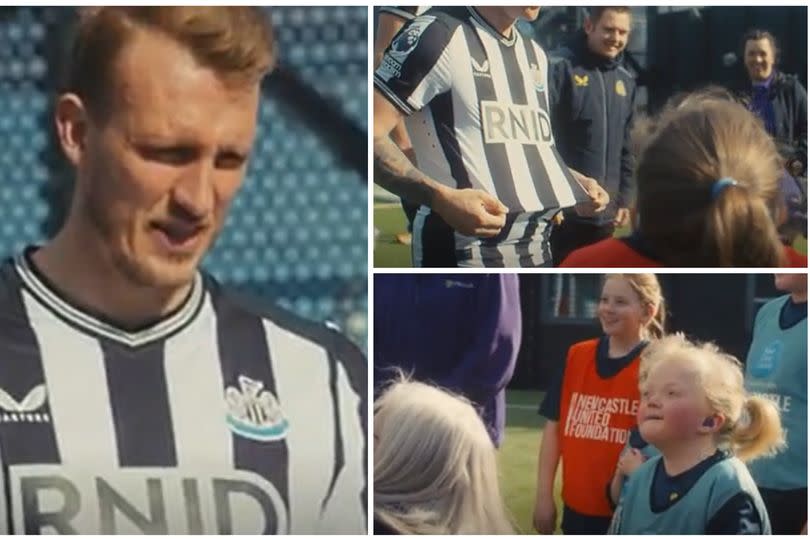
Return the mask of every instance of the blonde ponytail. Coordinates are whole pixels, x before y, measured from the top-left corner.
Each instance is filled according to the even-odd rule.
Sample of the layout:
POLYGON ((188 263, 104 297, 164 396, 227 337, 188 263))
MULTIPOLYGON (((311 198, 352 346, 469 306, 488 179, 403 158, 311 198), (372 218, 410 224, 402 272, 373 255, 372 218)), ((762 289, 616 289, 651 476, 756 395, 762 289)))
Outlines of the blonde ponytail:
POLYGON ((771 455, 784 446, 784 435, 780 420, 777 406, 770 400, 762 396, 754 395, 747 398, 743 406, 743 412, 739 420, 730 428, 729 437, 732 450, 742 460, 749 461, 759 457, 771 455))

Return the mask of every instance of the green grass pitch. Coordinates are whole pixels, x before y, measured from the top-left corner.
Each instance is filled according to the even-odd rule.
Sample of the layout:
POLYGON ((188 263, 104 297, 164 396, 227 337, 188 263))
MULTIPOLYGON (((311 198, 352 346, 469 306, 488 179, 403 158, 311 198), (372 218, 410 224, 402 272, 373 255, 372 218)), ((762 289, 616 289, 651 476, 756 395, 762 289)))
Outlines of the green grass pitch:
MULTIPOLYGON (((374 225, 379 232, 376 238, 374 246, 374 267, 411 267, 411 256, 410 247, 396 242, 395 235, 406 231, 406 219, 399 203, 375 204, 374 213, 374 225)), ((803 254, 807 254, 807 240, 800 236, 794 243, 794 249, 803 254)), ((629 229, 621 229, 616 232, 617 237, 629 234, 629 229)))
MULTIPOLYGON (((538 457, 542 428, 546 420, 538 414, 538 407, 544 395, 540 391, 507 391, 507 424, 503 443, 498 453, 502 493, 516 525, 518 533, 527 534, 534 533, 532 518, 535 496, 538 457)), ((559 526, 562 504, 560 491, 561 487, 559 469, 554 491, 558 512, 558 525, 556 533, 560 533, 559 526)))

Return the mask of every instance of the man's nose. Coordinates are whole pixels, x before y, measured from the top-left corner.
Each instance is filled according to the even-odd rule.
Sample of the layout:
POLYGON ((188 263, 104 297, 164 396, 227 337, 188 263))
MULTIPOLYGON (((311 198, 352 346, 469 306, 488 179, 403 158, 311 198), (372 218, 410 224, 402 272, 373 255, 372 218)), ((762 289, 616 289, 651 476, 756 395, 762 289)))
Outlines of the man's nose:
POLYGON ((175 185, 173 192, 173 201, 195 219, 202 219, 212 211, 214 198, 214 188, 213 183, 214 171, 212 165, 202 159, 187 167, 180 179, 175 185))

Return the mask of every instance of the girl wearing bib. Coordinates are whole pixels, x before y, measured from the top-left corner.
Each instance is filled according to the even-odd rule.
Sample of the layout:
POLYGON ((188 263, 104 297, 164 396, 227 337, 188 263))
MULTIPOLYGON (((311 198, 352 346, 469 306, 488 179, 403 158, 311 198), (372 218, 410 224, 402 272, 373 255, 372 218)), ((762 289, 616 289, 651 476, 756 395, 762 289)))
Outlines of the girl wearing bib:
POLYGON ((639 403, 638 380, 639 354, 650 338, 662 336, 665 313, 660 286, 654 274, 615 274, 606 276, 597 311, 605 336, 578 343, 570 348, 557 382, 551 385, 540 411, 548 420, 543 432, 538 467, 538 482, 534 513, 534 527, 541 533, 552 533, 556 527, 557 511, 553 496, 554 479, 560 461, 564 462, 562 478, 563 517, 561 526, 564 533, 605 534, 613 511, 604 490, 613 475, 620 454, 627 440, 627 433, 636 423, 636 413, 639 403))
POLYGON ((766 509, 755 484, 744 462, 774 451, 781 446, 783 437, 777 408, 769 399, 746 395, 740 362, 711 344, 693 345, 680 334, 662 339, 648 347, 642 355, 640 370, 641 403, 638 415, 640 435, 660 450, 661 456, 648 460, 633 473, 613 517, 610 532, 624 534, 771 534, 771 528, 766 509))

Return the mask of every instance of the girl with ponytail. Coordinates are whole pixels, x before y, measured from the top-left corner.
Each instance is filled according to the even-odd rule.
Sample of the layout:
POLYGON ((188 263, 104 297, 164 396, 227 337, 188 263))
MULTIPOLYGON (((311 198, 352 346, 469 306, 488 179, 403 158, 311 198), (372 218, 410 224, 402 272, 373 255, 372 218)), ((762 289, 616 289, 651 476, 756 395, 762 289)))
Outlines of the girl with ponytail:
POLYGON ((795 264, 807 265, 806 257, 788 257, 788 249, 778 240, 777 225, 784 212, 779 191, 779 181, 782 173, 781 160, 773 141, 756 117, 741 105, 732 101, 716 88, 694 94, 675 98, 655 120, 639 121, 635 131, 636 145, 639 156, 635 175, 637 186, 637 203, 634 233, 626 238, 611 238, 574 252, 561 264, 565 267, 732 267, 779 267, 795 264))
POLYGON ((662 455, 646 461, 632 475, 614 516, 610 531, 623 534, 771 534, 771 526, 763 501, 745 463, 760 456, 772 454, 783 445, 783 435, 778 410, 770 399, 746 394, 743 383, 743 372, 739 361, 710 344, 692 344, 680 334, 664 338, 650 345, 642 355, 639 375, 641 398, 638 414, 639 430, 643 437, 660 451, 662 455))

